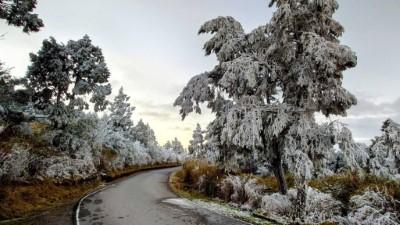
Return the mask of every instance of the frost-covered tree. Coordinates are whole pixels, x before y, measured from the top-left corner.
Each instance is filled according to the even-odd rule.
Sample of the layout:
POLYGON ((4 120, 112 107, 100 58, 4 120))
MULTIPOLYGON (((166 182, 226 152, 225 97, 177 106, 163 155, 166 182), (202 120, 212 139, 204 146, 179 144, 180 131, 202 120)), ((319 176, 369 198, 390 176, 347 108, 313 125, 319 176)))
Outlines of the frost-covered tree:
POLYGON ((373 139, 370 148, 370 172, 378 176, 394 179, 400 181, 400 125, 392 120, 388 119, 383 123, 382 130, 382 135, 373 139))
POLYGON ((126 132, 130 130, 133 126, 133 122, 131 118, 132 114, 133 110, 134 112, 135 107, 130 105, 129 101, 130 97, 123 92, 123 87, 121 87, 118 94, 114 99, 114 102, 111 103, 109 108, 110 112, 110 117, 109 115, 111 125, 114 127, 114 131, 122 131, 126 132))
POLYGON ((148 125, 150 124, 145 124, 140 118, 140 120, 135 127, 134 125, 132 136, 133 134, 133 139, 140 142, 141 143, 147 148, 148 147, 153 147, 158 146, 158 145, 154 132, 150 126, 148 125))
POLYGON ((175 137, 171 142, 172 149, 171 147, 171 149, 175 152, 179 153, 183 153, 185 151, 183 146, 181 142, 176 138, 178 137, 175 137))
POLYGON ((347 127, 343 127, 339 133, 338 138, 338 144, 342 154, 339 154, 339 166, 341 167, 337 169, 341 172, 345 171, 349 171, 359 173, 363 173, 368 171, 368 165, 370 157, 368 151, 368 149, 366 145, 362 143, 358 143, 353 140, 351 131, 347 127))
POLYGON ((200 123, 199 125, 197 122, 196 128, 193 132, 192 136, 192 140, 189 141, 189 145, 190 143, 188 150, 189 150, 189 154, 193 154, 196 155, 200 153, 204 148, 204 144, 203 146, 204 141, 203 132, 201 129, 200 123))
POLYGON ((32 63, 28 68, 27 77, 29 81, 29 85, 35 92, 34 100, 36 105, 39 109, 45 109, 51 107, 53 114, 65 107, 64 101, 68 99, 69 87, 71 83, 70 70, 71 64, 68 58, 68 50, 63 44, 59 44, 52 36, 47 40, 43 40, 42 47, 37 54, 30 53, 30 59, 32 63))
POLYGON ((33 32, 37 32, 44 26, 43 21, 39 18, 37 14, 32 13, 36 6, 37 2, 36 0, 2 0, 0 3, 0 18, 6 20, 8 24, 18 27, 23 27, 23 32, 28 33, 33 32))
POLYGON ((232 155, 232 151, 247 153, 250 157, 254 151, 259 151, 261 158, 265 159, 278 179, 281 192, 285 194, 287 190, 283 167, 285 165, 295 175, 298 188, 298 216, 304 212, 306 197, 306 185, 311 178, 315 169, 320 170, 325 155, 330 153, 335 142, 334 128, 332 124, 318 125, 315 121, 314 114, 319 112, 326 116, 335 115, 346 116, 346 110, 356 103, 356 98, 342 86, 343 71, 356 65, 356 57, 349 47, 340 44, 338 37, 343 33, 344 28, 331 17, 338 8, 337 0, 320 1, 302 0, 275 1, 271 0, 270 6, 276 5, 276 11, 268 24, 246 34, 238 22, 231 17, 219 17, 204 24, 198 33, 210 33, 215 35, 204 45, 205 55, 216 54, 219 64, 211 71, 193 77, 173 104, 181 107, 180 113, 184 119, 192 111, 200 112, 200 103, 208 102, 208 107, 216 114, 216 118, 211 124, 214 139, 218 144, 222 155, 232 155))
POLYGON ((84 36, 81 40, 75 41, 69 41, 68 46, 58 42, 52 37, 48 40, 44 40, 41 50, 36 54, 30 54, 32 64, 28 67, 28 71, 26 77, 28 81, 28 86, 33 89, 35 93, 34 98, 35 103, 39 108, 49 110, 56 127, 63 126, 67 123, 68 118, 74 109, 88 109, 90 103, 94 103, 94 111, 104 110, 108 103, 105 97, 111 93, 111 85, 107 82, 110 74, 107 68, 100 48, 92 45, 88 36, 84 36), (92 95, 88 103, 84 99, 89 95, 92 95))
POLYGON ((163 146, 163 148, 168 149, 168 150, 172 149, 172 145, 170 141, 167 141, 163 146))
POLYGON ((70 40, 66 46, 69 52, 69 59, 72 66, 70 69, 74 86, 71 93, 69 95, 70 105, 79 109, 88 109, 89 105, 84 99, 87 95, 92 94, 89 101, 94 104, 94 111, 105 110, 109 102, 105 99, 107 95, 111 94, 111 86, 108 82, 110 75, 110 73, 107 67, 101 48, 93 45, 89 36, 85 35, 83 38, 77 41, 70 40))

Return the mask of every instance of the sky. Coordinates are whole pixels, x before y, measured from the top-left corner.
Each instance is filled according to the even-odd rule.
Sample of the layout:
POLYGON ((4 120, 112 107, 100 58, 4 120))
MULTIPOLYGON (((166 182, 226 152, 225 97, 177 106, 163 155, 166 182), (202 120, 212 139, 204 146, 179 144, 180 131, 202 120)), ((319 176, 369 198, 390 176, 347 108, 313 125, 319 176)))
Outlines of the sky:
MULTIPOLYGON (((214 68, 217 62, 214 56, 204 57, 203 44, 212 36, 196 34, 203 23, 219 16, 232 16, 241 23, 246 32, 265 24, 270 20, 274 9, 268 8, 266 0, 203 0, 199 1, 183 0, 116 0, 112 1, 100 0, 39 0, 35 11, 46 25, 40 32, 27 35, 19 28, 8 26, 4 21, 0 21, 0 34, 6 34, 0 42, 0 60, 12 69, 10 74, 20 77, 25 75, 29 62, 29 53, 37 53, 41 46, 43 40, 53 36, 57 41, 66 43, 70 40, 77 40, 88 34, 95 45, 101 47, 111 74, 110 81, 113 88, 112 100, 120 87, 131 97, 130 102, 136 109, 132 118, 135 124, 141 119, 152 127, 161 145, 176 137, 186 146, 191 138, 192 132, 198 122, 204 129, 213 116, 205 109, 202 115, 193 114, 183 121, 179 114, 179 108, 173 107, 173 103, 191 77, 214 68)), ((367 142, 375 136, 380 134, 380 128, 383 121, 389 117, 400 123, 400 67, 400 31, 397 26, 400 19, 400 0, 379 1, 375 0, 338 0, 340 7, 334 16, 345 28, 345 32, 341 39, 341 43, 350 47, 358 56, 358 66, 345 72, 343 86, 358 97, 358 105, 351 108, 346 118, 333 118, 348 124, 356 141, 367 142)))

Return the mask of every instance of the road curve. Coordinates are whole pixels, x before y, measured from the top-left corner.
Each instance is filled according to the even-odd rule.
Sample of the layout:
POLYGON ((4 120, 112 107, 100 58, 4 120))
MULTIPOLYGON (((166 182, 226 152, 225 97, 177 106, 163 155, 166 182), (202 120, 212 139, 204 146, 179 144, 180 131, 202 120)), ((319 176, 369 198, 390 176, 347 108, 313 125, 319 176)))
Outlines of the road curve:
POLYGON ((247 224, 243 222, 214 213, 206 209, 200 208, 195 204, 184 199, 180 198, 170 191, 167 185, 169 174, 177 168, 170 168, 141 173, 120 183, 114 184, 105 189, 88 196, 82 200, 77 209, 77 223, 80 225, 174 225, 189 225, 196 224, 213 225, 228 224, 232 225, 247 224))

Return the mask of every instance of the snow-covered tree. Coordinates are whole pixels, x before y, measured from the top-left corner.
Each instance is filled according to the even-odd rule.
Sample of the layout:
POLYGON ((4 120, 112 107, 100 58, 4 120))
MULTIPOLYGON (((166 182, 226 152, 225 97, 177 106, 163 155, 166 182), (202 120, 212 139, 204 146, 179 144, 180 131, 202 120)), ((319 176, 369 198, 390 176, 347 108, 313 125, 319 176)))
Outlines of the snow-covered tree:
POLYGON ((83 38, 77 41, 70 40, 67 45, 67 49, 69 50, 69 57, 71 65, 70 72, 74 85, 73 89, 69 96, 71 105, 80 109, 88 109, 89 105, 83 98, 91 93, 90 103, 94 103, 94 111, 105 110, 109 102, 105 99, 107 95, 111 94, 111 86, 108 82, 110 74, 100 47, 94 46, 89 36, 85 35, 83 38))
POLYGON ((140 120, 135 127, 134 125, 132 136, 133 134, 133 139, 140 142, 141 143, 147 148, 148 147, 153 147, 158 146, 154 131, 153 131, 149 125, 150 124, 145 124, 140 118, 140 120))
POLYGON ((68 96, 68 91, 71 81, 69 72, 70 63, 68 57, 68 50, 63 44, 59 44, 52 36, 47 40, 43 40, 42 47, 37 54, 30 53, 30 57, 32 64, 28 67, 27 78, 28 78, 30 87, 34 89, 35 93, 34 100, 36 101, 36 105, 40 108, 46 108, 50 105, 57 107, 64 103, 68 96))
POLYGON ((199 125, 197 122, 196 128, 193 132, 192 136, 192 140, 189 141, 190 146, 188 148, 189 154, 192 154, 197 155, 204 149, 203 142, 204 144, 203 132, 201 129, 200 123, 199 125))
POLYGON ((177 138, 176 136, 171 142, 172 149, 171 147, 171 149, 175 152, 179 153, 183 153, 185 151, 182 144, 177 138))
POLYGON ((132 128, 133 124, 131 117, 135 107, 130 105, 129 101, 130 97, 126 95, 123 91, 123 88, 121 87, 118 94, 114 99, 114 102, 111 103, 109 108, 110 112, 110 124, 114 127, 114 131, 124 131, 124 132, 128 131, 132 128))
POLYGON ((339 160, 340 168, 337 169, 341 172, 348 171, 360 173, 368 172, 368 165, 370 156, 369 155, 367 146, 363 143, 358 143, 353 140, 351 131, 347 127, 343 127, 339 133, 338 138, 338 144, 342 154, 338 155, 340 156, 339 160))
POLYGON ((211 123, 214 139, 218 144, 222 155, 228 155, 230 151, 247 153, 250 157, 254 151, 259 151, 261 158, 266 160, 278 179, 281 192, 285 194, 287 190, 283 167, 284 164, 295 175, 298 188, 298 216, 304 212, 306 199, 306 185, 313 175, 314 169, 323 166, 322 161, 326 154, 330 154, 332 147, 335 143, 334 126, 330 124, 318 125, 315 121, 314 114, 319 112, 326 116, 333 115, 346 116, 346 110, 356 103, 356 98, 342 86, 343 71, 356 65, 356 57, 349 47, 340 44, 338 38, 345 29, 331 17, 338 7, 337 0, 320 1, 302 0, 277 1, 271 0, 270 6, 276 5, 276 11, 269 23, 246 34, 240 24, 231 17, 219 17, 204 24, 198 33, 210 33, 215 35, 203 46, 207 55, 216 54, 219 64, 211 71, 193 77, 173 104, 181 107, 180 113, 184 119, 192 111, 200 112, 200 103, 208 102, 208 106, 216 115, 216 119, 211 123))
POLYGON ((40 28, 44 26, 43 21, 39 18, 37 14, 32 13, 36 6, 37 2, 36 0, 2 0, 0 3, 0 19, 5 19, 9 25, 12 25, 18 27, 23 27, 23 32, 27 33, 34 32, 38 32, 40 28))
POLYGON ((400 181, 400 125, 392 120, 388 119, 383 123, 382 130, 382 135, 373 139, 370 148, 370 172, 378 176, 394 179, 400 181))
POLYGON ((172 149, 172 145, 170 141, 167 141, 163 146, 163 148, 168 149, 168 150, 172 149))
POLYGON ((65 125, 72 111, 76 108, 80 110, 88 109, 89 103, 83 99, 91 93, 90 102, 94 104, 94 111, 104 110, 108 103, 105 97, 111 93, 111 85, 107 82, 110 74, 107 68, 100 48, 92 45, 88 36, 84 36, 83 39, 76 41, 71 41, 66 45, 59 43, 52 37, 48 40, 44 40, 41 50, 36 54, 30 54, 32 64, 28 67, 27 78, 29 82, 28 86, 33 89, 35 93, 34 98, 35 103, 39 108, 49 110, 56 127, 61 127, 65 125), (69 101, 68 106, 66 101, 69 101))

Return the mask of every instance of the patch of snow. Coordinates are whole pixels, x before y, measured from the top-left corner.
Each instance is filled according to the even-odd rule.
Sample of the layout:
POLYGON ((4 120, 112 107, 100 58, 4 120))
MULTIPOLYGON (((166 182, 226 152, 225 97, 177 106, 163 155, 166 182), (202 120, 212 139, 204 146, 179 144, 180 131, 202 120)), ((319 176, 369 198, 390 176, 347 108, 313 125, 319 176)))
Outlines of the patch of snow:
POLYGON ((169 198, 171 199, 166 199, 161 202, 166 203, 179 206, 183 208, 192 209, 194 208, 194 206, 192 202, 186 199, 182 198, 169 198))

